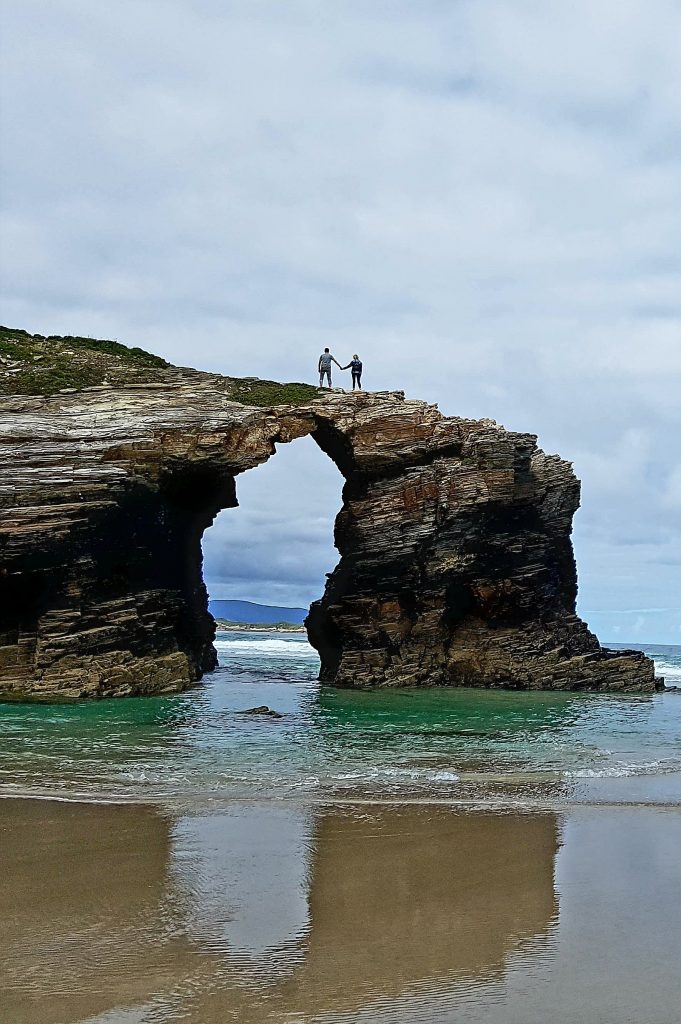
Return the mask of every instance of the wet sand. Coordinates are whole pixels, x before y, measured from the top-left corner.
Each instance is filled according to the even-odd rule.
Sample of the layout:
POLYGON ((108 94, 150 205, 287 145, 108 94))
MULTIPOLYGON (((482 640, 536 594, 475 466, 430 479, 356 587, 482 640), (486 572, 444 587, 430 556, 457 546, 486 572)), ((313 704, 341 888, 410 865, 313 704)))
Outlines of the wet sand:
POLYGON ((483 1022, 487 1024, 676 1024, 681 997, 680 949, 681 813, 672 807, 585 807, 558 814, 465 813, 441 806, 375 806, 327 808, 284 803, 221 804, 209 812, 169 813, 153 806, 80 804, 9 799, 0 801, 1 1018, 13 1024, 144 1024, 163 1021, 216 1022, 483 1022))

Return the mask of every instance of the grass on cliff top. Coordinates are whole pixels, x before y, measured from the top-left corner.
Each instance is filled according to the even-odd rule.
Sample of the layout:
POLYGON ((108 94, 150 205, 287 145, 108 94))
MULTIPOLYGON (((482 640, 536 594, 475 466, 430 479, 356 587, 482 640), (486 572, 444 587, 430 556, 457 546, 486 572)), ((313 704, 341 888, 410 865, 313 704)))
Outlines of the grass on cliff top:
MULTIPOLYGON (((0 395, 51 395, 66 389, 80 389, 106 383, 116 386, 138 383, 152 383, 164 378, 176 368, 163 359, 136 347, 130 348, 116 341, 69 336, 52 336, 32 335, 24 330, 0 327, 0 395)), ((321 389, 304 383, 281 383, 253 378, 227 378, 226 396, 232 401, 251 406, 299 405, 308 403, 319 395, 321 389)))
POLYGON ((0 394, 47 395, 69 388, 78 389, 107 382, 117 384, 152 381, 157 378, 157 370, 170 367, 166 360, 138 348, 130 348, 115 341, 69 336, 51 336, 31 335, 22 330, 0 327, 0 394))
POLYGON ((308 403, 319 396, 320 389, 312 385, 301 383, 281 383, 253 378, 232 379, 228 392, 230 400, 243 404, 262 407, 278 405, 300 405, 308 403))

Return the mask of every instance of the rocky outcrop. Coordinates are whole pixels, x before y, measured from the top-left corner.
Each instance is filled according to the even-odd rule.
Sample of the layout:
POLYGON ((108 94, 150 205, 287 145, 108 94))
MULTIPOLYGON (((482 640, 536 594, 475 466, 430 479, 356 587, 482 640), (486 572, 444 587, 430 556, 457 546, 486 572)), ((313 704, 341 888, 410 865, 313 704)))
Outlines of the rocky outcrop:
POLYGON ((606 651, 575 613, 576 574, 570 539, 572 517, 579 503, 579 485, 568 463, 539 451, 534 436, 509 432, 492 422, 443 417, 436 407, 395 394, 295 393, 296 404, 247 405, 254 383, 246 381, 240 401, 233 379, 173 368, 159 371, 156 380, 113 387, 104 384, 65 394, 3 397, 0 414, 0 691, 5 697, 62 698, 171 692, 185 688, 215 666, 214 627, 202 578, 200 536, 219 510, 237 505, 235 477, 272 456, 276 444, 310 434, 341 470, 346 482, 334 536, 342 559, 306 620, 310 639, 321 655, 323 681, 343 687, 448 685, 643 691, 655 688, 653 663, 639 652, 606 651))

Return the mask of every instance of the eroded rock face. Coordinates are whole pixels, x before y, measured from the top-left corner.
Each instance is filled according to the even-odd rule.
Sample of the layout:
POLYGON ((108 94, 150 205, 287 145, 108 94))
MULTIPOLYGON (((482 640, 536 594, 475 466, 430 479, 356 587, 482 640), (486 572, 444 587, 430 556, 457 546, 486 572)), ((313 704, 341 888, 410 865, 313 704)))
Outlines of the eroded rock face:
POLYGON ((185 688, 215 666, 214 629, 201 572, 201 535, 219 510, 237 505, 235 476, 269 459, 276 445, 310 433, 345 475, 344 504, 334 528, 341 561, 307 619, 309 637, 322 658, 321 678, 330 684, 347 687, 449 685, 649 691, 655 687, 652 662, 640 653, 605 651, 575 613, 576 574, 570 539, 572 518, 579 502, 579 486, 568 463, 540 452, 532 435, 511 433, 493 423, 442 417, 437 408, 393 393, 362 394, 329 393, 304 405, 254 408, 231 401, 224 377, 174 369, 162 382, 117 388, 97 387, 72 394, 4 399, 0 416, 0 692, 6 696, 63 698, 171 692, 185 688))

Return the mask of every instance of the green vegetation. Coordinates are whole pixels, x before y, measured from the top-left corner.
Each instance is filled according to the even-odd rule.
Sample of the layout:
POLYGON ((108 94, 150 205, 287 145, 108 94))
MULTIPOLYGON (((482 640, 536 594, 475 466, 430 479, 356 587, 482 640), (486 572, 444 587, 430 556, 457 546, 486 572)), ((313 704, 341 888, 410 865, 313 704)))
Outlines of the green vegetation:
POLYGON ((168 368, 169 364, 161 358, 138 348, 129 348, 119 342, 71 336, 52 336, 30 335, 25 331, 0 326, 0 394, 42 395, 52 394, 63 389, 78 389, 103 383, 118 384, 149 381, 157 378, 156 370, 168 368))
POLYGON ((229 399, 243 404, 264 407, 276 405, 305 405, 319 396, 320 389, 314 386, 302 383, 281 383, 253 378, 233 379, 229 391, 229 399))
MULTIPOLYGON (((120 386, 170 380, 176 368, 161 358, 137 347, 130 348, 117 341, 71 336, 53 336, 31 335, 24 330, 0 327, 0 395, 50 395, 65 390, 75 390, 105 384, 120 386)), ((300 405, 308 403, 318 397, 321 389, 304 383, 281 383, 253 378, 226 378, 226 396, 232 401, 251 406, 300 405)))

